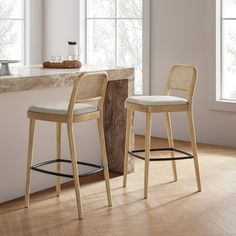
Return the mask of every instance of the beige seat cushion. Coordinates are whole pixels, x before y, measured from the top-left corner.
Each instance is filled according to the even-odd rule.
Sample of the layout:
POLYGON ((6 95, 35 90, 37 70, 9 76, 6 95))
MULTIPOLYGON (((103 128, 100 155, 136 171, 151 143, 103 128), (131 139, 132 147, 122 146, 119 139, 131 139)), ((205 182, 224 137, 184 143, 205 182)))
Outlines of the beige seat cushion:
POLYGON ((185 99, 180 97, 170 96, 132 96, 128 98, 127 98, 126 102, 127 102, 140 105, 149 106, 154 106, 171 105, 183 105, 188 103, 189 102, 185 99))
MULTIPOLYGON (((69 103, 67 102, 54 102, 52 103, 48 103, 31 106, 28 111, 40 113, 54 114, 57 115, 66 115, 67 113, 69 103)), ((76 103, 74 107, 74 114, 79 115, 93 112, 97 111, 97 107, 93 105, 89 104, 81 103, 76 103)))

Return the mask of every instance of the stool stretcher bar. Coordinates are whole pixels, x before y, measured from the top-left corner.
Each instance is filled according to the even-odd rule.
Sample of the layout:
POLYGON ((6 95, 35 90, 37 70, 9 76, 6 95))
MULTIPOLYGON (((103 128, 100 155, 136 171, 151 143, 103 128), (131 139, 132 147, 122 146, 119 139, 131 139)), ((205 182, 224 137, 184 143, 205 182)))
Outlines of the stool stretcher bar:
MULTIPOLYGON (((177 157, 169 158, 151 158, 148 160, 153 161, 164 161, 179 160, 192 159, 195 157, 189 153, 178 149, 172 148, 158 148, 156 149, 150 149, 150 151, 172 151, 180 153, 186 155, 186 156, 177 157)), ((133 156, 140 159, 145 160, 145 158, 135 153, 145 152, 145 150, 132 150, 134 151, 129 151, 128 153, 133 156)))
MULTIPOLYGON (((63 159, 54 159, 56 160, 51 160, 43 162, 36 164, 31 167, 32 170, 47 174, 51 175, 64 177, 69 178, 73 178, 73 175, 60 173, 46 170, 40 168, 40 167, 55 163, 61 162, 64 163, 71 163, 71 160, 63 159)), ((88 173, 80 174, 79 177, 83 177, 98 173, 103 171, 104 169, 102 166, 89 163, 77 161, 77 164, 91 167, 96 168, 95 170, 87 172, 88 173)))

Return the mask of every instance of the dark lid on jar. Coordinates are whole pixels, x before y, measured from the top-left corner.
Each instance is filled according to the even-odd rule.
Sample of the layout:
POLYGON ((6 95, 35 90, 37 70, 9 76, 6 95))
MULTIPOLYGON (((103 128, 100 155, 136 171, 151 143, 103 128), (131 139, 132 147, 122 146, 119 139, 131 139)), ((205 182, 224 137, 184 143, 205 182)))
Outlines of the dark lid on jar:
POLYGON ((68 41, 68 44, 71 45, 76 45, 78 43, 73 41, 68 41))

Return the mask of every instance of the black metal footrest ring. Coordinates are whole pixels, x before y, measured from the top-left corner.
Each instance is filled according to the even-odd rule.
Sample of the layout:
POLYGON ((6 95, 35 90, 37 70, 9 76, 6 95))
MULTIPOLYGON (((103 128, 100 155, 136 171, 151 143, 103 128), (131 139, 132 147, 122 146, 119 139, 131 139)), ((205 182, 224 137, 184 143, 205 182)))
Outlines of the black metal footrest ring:
MULTIPOLYGON (((73 178, 73 175, 60 173, 46 170, 40 168, 40 167, 55 163, 61 162, 64 163, 71 163, 71 160, 61 159, 53 159, 55 160, 51 160, 39 163, 32 166, 31 169, 35 171, 51 175, 64 177, 69 178, 73 178)), ((82 165, 96 168, 95 170, 88 172, 84 174, 79 175, 79 177, 83 177, 98 173, 104 170, 104 169, 102 166, 89 163, 77 161, 79 162, 76 163, 82 165)))
MULTIPOLYGON (((163 161, 180 160, 191 159, 195 157, 189 153, 178 149, 172 148, 158 148, 156 149, 150 149, 150 151, 172 151, 180 153, 185 155, 185 156, 169 158, 150 158, 149 161, 163 161)), ((129 151, 128 153, 133 156, 140 159, 145 160, 145 158, 144 157, 137 154, 135 153, 144 152, 146 151, 144 150, 132 150, 134 151, 129 151)))

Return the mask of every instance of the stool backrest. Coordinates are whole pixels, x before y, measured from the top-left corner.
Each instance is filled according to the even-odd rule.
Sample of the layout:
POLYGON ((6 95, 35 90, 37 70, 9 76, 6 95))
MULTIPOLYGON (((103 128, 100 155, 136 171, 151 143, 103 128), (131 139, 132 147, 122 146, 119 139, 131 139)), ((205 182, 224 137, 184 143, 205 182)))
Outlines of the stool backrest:
POLYGON ((68 115, 73 115, 73 111, 75 103, 89 103, 93 102, 93 103, 97 102, 98 109, 99 111, 103 111, 103 107, 105 96, 108 80, 108 76, 106 72, 96 72, 94 73, 84 73, 77 75, 75 73, 75 78, 72 92, 68 109, 68 115))
POLYGON ((177 64, 173 66, 170 73, 167 85, 165 91, 165 95, 169 95, 172 90, 182 91, 187 93, 187 98, 189 102, 192 102, 192 99, 195 87, 197 76, 197 70, 195 66, 189 65, 177 64))

